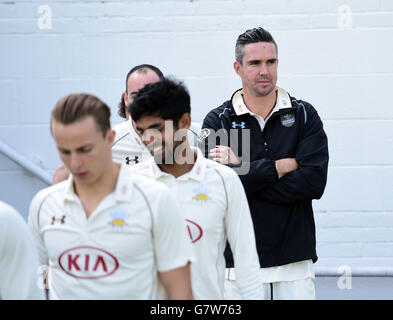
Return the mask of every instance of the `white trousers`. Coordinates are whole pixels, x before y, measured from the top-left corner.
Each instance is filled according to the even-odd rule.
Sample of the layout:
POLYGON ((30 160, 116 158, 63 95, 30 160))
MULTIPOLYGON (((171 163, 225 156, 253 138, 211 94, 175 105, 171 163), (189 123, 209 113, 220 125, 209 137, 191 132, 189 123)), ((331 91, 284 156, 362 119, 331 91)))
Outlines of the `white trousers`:
MULTIPOLYGON (((307 279, 292 281, 275 282, 271 283, 264 283, 262 288, 264 295, 264 300, 315 300, 315 292, 314 279, 308 277, 307 279)), ((236 284, 236 280, 225 280, 224 300, 240 300, 242 299, 236 284)))

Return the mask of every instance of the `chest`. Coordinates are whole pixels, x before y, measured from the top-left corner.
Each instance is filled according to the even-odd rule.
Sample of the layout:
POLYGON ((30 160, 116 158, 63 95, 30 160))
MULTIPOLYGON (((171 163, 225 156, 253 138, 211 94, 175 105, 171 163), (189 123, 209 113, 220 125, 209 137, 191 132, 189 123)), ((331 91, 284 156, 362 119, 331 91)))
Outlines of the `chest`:
POLYGON ((262 158, 277 159, 285 157, 293 157, 296 152, 297 142, 299 138, 300 131, 299 120, 295 112, 282 113, 274 114, 265 122, 262 118, 255 117, 250 115, 236 116, 228 118, 225 126, 228 133, 228 143, 234 151, 236 153, 245 160, 249 159, 251 161, 262 158))
POLYGON ((221 180, 213 178, 213 174, 211 177, 202 182, 197 182, 193 180, 183 181, 177 181, 174 179, 168 179, 163 181, 177 197, 180 207, 186 222, 186 228, 191 240, 195 244, 206 241, 213 242, 221 237, 225 229, 224 225, 225 221, 227 202, 225 189, 221 180))
POLYGON ((64 271, 80 278, 105 276, 114 271, 121 265, 132 263, 139 260, 152 260, 152 251, 151 218, 146 209, 137 206, 123 205, 114 206, 101 211, 95 211, 87 219, 79 203, 69 203, 65 206, 56 208, 50 212, 47 207, 40 223, 40 232, 51 264, 60 268, 64 271))

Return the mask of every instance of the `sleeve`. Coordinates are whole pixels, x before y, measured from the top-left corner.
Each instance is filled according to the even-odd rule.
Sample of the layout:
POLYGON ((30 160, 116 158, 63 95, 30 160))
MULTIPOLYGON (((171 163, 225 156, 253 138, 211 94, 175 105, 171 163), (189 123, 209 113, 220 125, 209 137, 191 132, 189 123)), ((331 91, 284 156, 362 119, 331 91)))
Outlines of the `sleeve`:
MULTIPOLYGON (((211 131, 216 132, 220 129, 221 129, 220 121, 218 116, 213 110, 208 113, 203 121, 202 125, 202 129, 208 129, 211 131)), ((203 141, 202 143, 199 143, 199 147, 203 153, 206 159, 207 158, 208 158, 210 148, 212 147, 210 143, 211 143, 211 140, 208 135, 203 141)))
MULTIPOLYGON (((279 180, 275 164, 275 160, 265 158, 247 162, 243 161, 237 165, 228 165, 228 167, 234 169, 239 176, 247 194, 251 193, 255 193, 279 180)), ((211 111, 205 118, 203 123, 202 128, 210 129, 216 132, 221 129, 224 129, 218 116, 215 112, 211 111)), ((208 157, 209 151, 212 147, 211 143, 211 139, 205 139, 204 143, 205 143, 204 147, 205 157, 208 157)), ((226 127, 225 130, 230 131, 226 127)), ((216 140, 216 145, 219 143, 216 140)))
POLYGON ((245 174, 239 174, 239 177, 247 193, 254 193, 259 191, 264 188, 269 187, 279 179, 275 164, 275 160, 265 159, 260 159, 246 163, 243 162, 243 166, 248 169, 245 174))
POLYGON ((40 264, 45 266, 49 265, 49 260, 44 242, 40 232, 39 219, 39 212, 41 207, 44 200, 42 194, 38 193, 31 202, 29 210, 28 224, 33 238, 33 242, 37 251, 39 259, 40 264))
POLYGON ((259 196, 263 200, 274 203, 293 203, 315 199, 320 199, 324 191, 327 180, 328 162, 329 158, 328 149, 328 142, 327 137, 323 129, 323 125, 321 120, 314 108, 309 108, 309 118, 300 137, 295 156, 299 166, 298 170, 292 171, 276 182, 260 191, 259 196))
POLYGON ((39 288, 38 283, 39 276, 38 271, 39 266, 37 254, 32 241, 31 235, 25 221, 16 211, 11 210, 5 219, 4 215, 0 215, 0 243, 1 247, 0 252, 0 299, 23 300, 39 300, 44 299, 44 291, 39 288))
POLYGON ((225 219, 225 225, 227 233, 227 237, 233 254, 236 278, 236 283, 239 289, 243 299, 254 299, 263 300, 262 287, 262 276, 260 270, 259 260, 256 248, 256 244, 253 224, 246 196, 244 189, 237 175, 234 172, 230 175, 226 175, 226 181, 223 181, 227 190, 227 197, 228 201, 227 212, 225 219))
POLYGON ((181 213, 180 208, 172 194, 170 194, 169 190, 163 190, 160 199, 156 214, 154 215, 153 230, 153 237, 155 253, 157 264, 157 268, 159 272, 164 272, 185 266, 189 262, 195 261, 192 244, 187 232, 185 221, 181 213))

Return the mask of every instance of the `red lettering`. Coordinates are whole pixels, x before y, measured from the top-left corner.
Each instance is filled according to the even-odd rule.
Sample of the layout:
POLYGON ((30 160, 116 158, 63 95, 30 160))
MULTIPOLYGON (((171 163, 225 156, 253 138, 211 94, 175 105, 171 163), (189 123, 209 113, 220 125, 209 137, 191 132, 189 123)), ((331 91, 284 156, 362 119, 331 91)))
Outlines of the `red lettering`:
POLYGON ((72 248, 65 251, 59 256, 58 261, 59 266, 67 275, 80 279, 97 279, 110 276, 119 268, 119 263, 116 257, 110 253, 102 249, 90 246, 81 246, 72 248))
POLYGON ((90 256, 87 254, 85 254, 85 266, 84 270, 87 271, 89 270, 89 260, 90 256))
POLYGON ((99 264, 101 264, 104 271, 107 272, 107 267, 104 259, 100 254, 97 258, 96 263, 93 269, 93 271, 96 271, 98 267, 99 264))
POLYGON ((189 226, 187 226, 188 231, 190 239, 193 240, 192 234, 189 226))
POLYGON ((71 254, 68 254, 68 270, 71 271, 72 267, 73 266, 74 266, 76 270, 80 271, 80 267, 78 266, 77 261, 80 256, 78 253, 73 259, 71 254))
POLYGON ((196 223, 190 220, 186 219, 184 219, 188 222, 187 227, 190 238, 192 242, 193 243, 194 243, 201 239, 203 232, 202 228, 196 223), (191 231, 191 226, 193 229, 193 231, 191 231), (194 232, 194 236, 193 234, 194 232))

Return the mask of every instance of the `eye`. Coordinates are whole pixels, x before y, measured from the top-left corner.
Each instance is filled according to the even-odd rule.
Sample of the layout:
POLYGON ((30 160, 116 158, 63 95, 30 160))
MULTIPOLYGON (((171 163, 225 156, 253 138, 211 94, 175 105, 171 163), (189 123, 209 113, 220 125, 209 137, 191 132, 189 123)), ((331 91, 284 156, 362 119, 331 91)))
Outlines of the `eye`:
POLYGON ((67 150, 63 150, 59 149, 59 152, 63 155, 69 155, 70 153, 71 152, 67 150))
POLYGON ((85 147, 87 148, 82 148, 80 151, 80 152, 85 153, 87 153, 91 151, 92 149, 92 147, 85 147))

